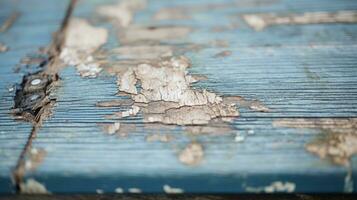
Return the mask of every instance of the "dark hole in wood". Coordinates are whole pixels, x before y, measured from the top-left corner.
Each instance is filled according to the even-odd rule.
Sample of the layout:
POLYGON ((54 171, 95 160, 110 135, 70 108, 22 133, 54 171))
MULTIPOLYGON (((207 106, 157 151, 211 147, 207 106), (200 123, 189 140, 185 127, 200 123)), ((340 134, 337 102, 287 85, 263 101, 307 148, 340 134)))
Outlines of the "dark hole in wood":
POLYGON ((46 74, 43 72, 37 72, 35 73, 29 74, 23 77, 22 83, 21 83, 16 91, 16 96, 15 94, 14 100, 15 104, 13 109, 13 113, 18 116, 26 116, 25 120, 31 121, 36 118, 37 115, 40 111, 43 106, 49 103, 50 99, 48 97, 48 91, 52 82, 58 79, 59 77, 46 74))

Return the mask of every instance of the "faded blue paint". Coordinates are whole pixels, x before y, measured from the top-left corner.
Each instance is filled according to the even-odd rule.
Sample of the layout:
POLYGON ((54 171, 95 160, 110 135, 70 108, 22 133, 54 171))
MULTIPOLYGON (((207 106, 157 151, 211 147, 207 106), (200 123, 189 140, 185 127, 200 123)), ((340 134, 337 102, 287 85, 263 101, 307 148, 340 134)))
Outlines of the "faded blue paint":
POLYGON ((54 1, 26 0, 24 1, 18 1, 2 0, 0 3, 0 25, 15 11, 21 14, 14 23, 6 32, 0 33, 0 42, 8 46, 10 50, 0 53, 0 193, 7 193, 14 192, 14 188, 11 179, 11 173, 15 166, 21 152, 26 142, 32 127, 29 123, 19 121, 15 121, 9 113, 10 108, 13 106, 13 99, 16 89, 13 85, 21 83, 23 74, 29 69, 21 69, 19 73, 14 73, 16 65, 20 64, 20 60, 30 54, 34 54, 38 53, 39 48, 47 46, 50 42, 52 37, 52 33, 57 30, 61 22, 67 2, 63 1, 54 3, 54 1), (50 23, 45 20, 50 20, 50 23), (12 92, 10 88, 13 88, 12 92))
MULTIPOLYGON (((235 143, 233 134, 221 136, 199 136, 192 138, 186 135, 180 127, 162 132, 173 135, 176 139, 170 143, 150 143, 145 141, 146 134, 158 132, 144 127, 140 116, 119 120, 123 123, 135 123, 138 129, 125 138, 105 135, 98 124, 114 122, 103 117, 125 108, 97 108, 94 103, 120 98, 116 96, 117 88, 115 78, 104 74, 95 79, 80 78, 73 67, 69 67, 61 72, 61 84, 56 93, 58 99, 53 116, 45 122, 34 142, 34 148, 44 148, 48 153, 43 163, 33 172, 27 173, 26 177, 35 179, 44 183, 50 192, 61 193, 95 192, 97 188, 112 193, 118 186, 127 190, 132 187, 139 188, 144 192, 163 192, 163 184, 181 188, 188 192, 244 192, 247 186, 253 187, 268 186, 272 181, 295 182, 297 192, 342 192, 346 171, 343 167, 335 166, 304 151, 304 144, 315 138, 319 134, 319 130, 272 127, 272 122, 277 119, 288 117, 357 117, 357 72, 356 65, 357 45, 356 41, 357 25, 329 24, 294 26, 279 26, 269 27, 260 32, 256 32, 246 25, 238 15, 245 13, 264 12, 282 12, 331 11, 357 9, 357 1, 327 1, 321 0, 281 1, 262 7, 250 6, 228 7, 208 12, 193 13, 191 20, 166 21, 152 22, 151 17, 157 10, 163 7, 180 5, 201 4, 207 1, 154 1, 149 2, 149 7, 136 15, 135 22, 149 25, 168 24, 185 25, 194 27, 194 32, 182 42, 196 43, 206 45, 217 39, 226 40, 230 46, 225 48, 209 46, 198 52, 187 53, 193 64, 189 72, 207 75, 209 79, 194 86, 214 91, 222 95, 240 95, 248 99, 259 99, 273 111, 266 113, 261 113, 241 108, 241 117, 236 119, 232 125, 233 129, 246 136, 244 143, 235 143), (177 153, 193 139, 201 143, 205 150, 205 161, 198 167, 188 167, 178 162, 177 153), (232 21, 237 24, 237 28, 219 33, 211 31, 216 25, 223 26, 229 25, 232 21), (231 50, 233 55, 223 58, 212 58, 215 54, 224 50, 231 50), (254 135, 247 134, 249 130, 254 130, 254 135)), ((75 12, 76 16, 88 18, 99 24, 95 15, 91 15, 97 5, 105 3, 99 0, 81 1, 75 12)), ((42 42, 46 44, 50 38, 45 33, 34 30, 28 33, 34 40, 33 47, 42 42)), ((8 54, 18 55, 0 62, 0 66, 12 65, 28 51, 8 54)), ((0 69, 7 73, 1 73, 0 85, 14 82, 13 77, 18 75, 6 76, 10 68, 0 69)), ((111 48, 116 45, 115 31, 111 30, 109 42, 104 48, 111 48)), ((31 46, 30 41, 24 38, 17 46, 31 46)), ((9 115, 2 114, 0 122, 10 123, 9 115)), ((3 109, 7 109, 11 101, 11 95, 6 94, 7 99, 3 109)), ((3 143, 8 143, 10 130, 4 134, 3 143)), ((353 159, 353 170, 356 175, 356 159, 353 159)), ((7 173, 7 164, 4 169, 0 168, 0 173, 7 173)), ((210 1, 211 4, 229 2, 227 1, 210 1)), ((48 24, 48 31, 57 24, 48 24)), ((21 141, 18 146, 23 144, 25 138, 19 136, 21 141)), ((14 35, 5 37, 16 41, 14 35)), ((33 23, 30 19, 21 24, 33 23)), ((9 126, 1 125, 1 131, 9 126)), ((56 19, 56 15, 51 15, 50 19, 56 19)), ((9 147, 15 148, 10 142, 9 147)))

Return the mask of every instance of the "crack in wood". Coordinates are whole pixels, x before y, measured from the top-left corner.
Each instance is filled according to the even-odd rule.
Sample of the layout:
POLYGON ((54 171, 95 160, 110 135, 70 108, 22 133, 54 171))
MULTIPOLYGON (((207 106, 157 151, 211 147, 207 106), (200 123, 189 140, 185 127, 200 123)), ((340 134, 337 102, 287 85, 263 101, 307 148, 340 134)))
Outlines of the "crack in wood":
POLYGON ((12 175, 14 185, 17 193, 21 193, 21 184, 23 183, 26 170, 25 166, 26 162, 26 157, 32 148, 32 144, 37 135, 37 133, 41 126, 43 119, 46 119, 50 114, 55 102, 55 99, 51 99, 50 96, 51 89, 54 83, 59 80, 58 73, 61 63, 59 58, 65 38, 65 31, 77 0, 71 0, 68 6, 60 28, 55 34, 53 39, 47 50, 47 57, 43 62, 39 64, 40 71, 24 76, 20 89, 16 93, 14 100, 15 102, 15 107, 11 112, 26 121, 30 121, 33 125, 33 126, 26 143, 19 157, 12 175))

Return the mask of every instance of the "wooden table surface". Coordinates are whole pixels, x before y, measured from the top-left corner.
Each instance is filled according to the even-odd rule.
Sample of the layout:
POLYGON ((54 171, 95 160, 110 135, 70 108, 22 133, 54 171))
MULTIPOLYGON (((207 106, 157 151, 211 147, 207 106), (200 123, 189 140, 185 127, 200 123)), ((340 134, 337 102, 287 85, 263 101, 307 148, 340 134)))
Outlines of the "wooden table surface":
MULTIPOLYGON (((80 76, 74 66, 68 66, 59 71, 59 85, 52 95, 57 98, 50 117, 44 120, 29 149, 24 148, 31 134, 33 124, 17 119, 9 113, 14 104, 14 96, 23 76, 38 69, 36 64, 24 64, 22 59, 45 56, 38 50, 51 44, 53 33, 59 29, 70 1, 12 0, 1 0, 0 5, 0 26, 8 21, 11 16, 18 15, 11 25, 0 34, 0 43, 9 48, 0 55, 0 193, 15 193, 16 186, 23 185, 19 192, 84 193, 150 193, 179 192, 192 193, 299 192, 356 192, 357 160, 353 152, 342 164, 335 161, 333 156, 324 159, 307 150, 307 145, 319 139, 325 142, 328 134, 351 134, 353 138, 347 141, 356 144, 357 114, 357 13, 350 17, 353 22, 290 24, 272 24, 259 31, 248 25, 243 16, 248 14, 273 13, 280 15, 301 15, 305 13, 348 11, 357 12, 357 1, 349 0, 231 0, 196 1, 182 0, 169 1, 149 0, 144 8, 136 12, 131 26, 149 26, 190 27, 191 33, 175 42, 175 46, 191 44, 198 48, 183 53, 193 63, 187 73, 205 75, 206 79, 193 84, 193 88, 209 90, 221 96, 241 96, 238 106, 240 116, 226 124, 229 133, 221 133, 220 129, 210 134, 188 134, 183 126, 155 127, 143 121, 143 114, 119 119, 110 119, 106 117, 126 108, 116 106, 108 107, 97 107, 98 102, 122 99, 118 94, 117 77, 104 70, 94 78, 80 76), (180 162, 179 156, 189 143, 200 144, 203 148, 202 162, 193 166, 180 162), (106 134, 101 125, 116 122, 135 126, 125 137, 115 134, 106 134), (13 173, 22 159, 26 166, 21 182, 12 181, 13 173), (148 136, 159 133, 174 139, 165 142, 148 141, 148 136), (155 15, 164 8, 171 8, 169 18, 155 19, 155 15), (251 102, 258 102, 267 112, 253 106, 251 102), (25 157, 20 156, 25 149, 25 157)), ((114 0, 85 0, 77 2, 71 17, 85 19, 94 26, 108 30, 108 41, 100 50, 109 50, 123 46, 117 39, 118 28, 97 13, 99 6, 117 4, 114 0)), ((120 61, 119 53, 106 59, 120 61)))

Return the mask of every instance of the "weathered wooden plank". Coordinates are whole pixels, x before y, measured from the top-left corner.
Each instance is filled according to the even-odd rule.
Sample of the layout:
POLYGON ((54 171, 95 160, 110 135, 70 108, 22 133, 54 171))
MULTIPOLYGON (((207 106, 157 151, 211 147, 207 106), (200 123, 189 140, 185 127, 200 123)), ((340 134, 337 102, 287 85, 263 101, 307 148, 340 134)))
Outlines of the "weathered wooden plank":
MULTIPOLYGON (((62 74, 62 86, 57 93, 58 103, 52 119, 47 121, 35 141, 34 146, 47 152, 44 163, 27 175, 45 184, 48 190, 54 192, 92 192, 96 191, 115 192, 116 187, 130 192, 130 188, 138 188, 145 192, 163 192, 163 186, 167 184, 191 192, 242 192, 252 188, 269 185, 273 181, 294 182, 297 191, 342 191, 345 184, 344 179, 346 172, 345 168, 330 165, 305 152, 304 144, 313 139, 318 132, 307 129, 303 131, 272 126, 273 121, 284 117, 356 117, 355 56, 356 47, 351 37, 344 37, 345 30, 356 31, 356 25, 314 25, 298 27, 290 26, 273 27, 263 32, 256 33, 239 20, 237 14, 246 12, 283 11, 290 6, 298 11, 345 9, 347 4, 329 4, 321 8, 321 3, 294 3, 290 1, 273 4, 269 7, 246 9, 227 7, 223 9, 193 14, 193 20, 187 20, 181 23, 197 27, 186 42, 207 44, 216 39, 225 38, 230 47, 220 48, 206 48, 198 52, 188 53, 193 65, 190 72, 209 76, 207 80, 200 82, 195 86, 218 92, 223 95, 241 95, 248 99, 258 99, 272 110, 267 113, 260 113, 244 108, 240 109, 242 115, 232 125, 236 131, 241 132, 246 140, 242 143, 235 142, 235 132, 224 136, 186 136, 179 127, 172 130, 160 130, 177 138, 168 144, 145 142, 146 135, 158 131, 145 127, 140 116, 120 121, 134 124, 137 128, 125 139, 103 134, 98 123, 114 122, 103 117, 122 108, 95 108, 97 101, 106 101, 119 98, 114 96, 117 91, 114 77, 105 77, 97 79, 80 79, 73 69, 66 69, 62 74), (204 145, 205 159, 201 166, 194 168, 181 165, 177 159, 178 152, 193 138, 204 145), (228 16, 238 20, 239 28, 218 33, 206 31, 216 26, 229 23, 228 16), (223 50, 231 50, 233 55, 223 58, 212 57, 223 50), (328 40, 321 39, 317 34, 328 34, 328 40)), ((149 16, 162 7, 179 4, 186 5, 192 2, 172 2, 168 5, 161 1, 152 1, 147 11, 138 15, 137 20, 142 23, 153 24, 149 16)), ((78 8, 78 16, 87 17, 89 11, 95 7, 97 2, 93 1, 78 8)))
MULTIPOLYGON (((152 26, 161 25, 183 25, 192 27, 193 32, 178 42, 203 45, 202 49, 186 53, 192 62, 191 73, 204 75, 208 78, 193 85, 197 88, 203 88, 217 93, 223 96, 240 95, 248 102, 253 99, 257 99, 268 108, 270 112, 258 112, 243 105, 239 109, 241 116, 229 124, 229 133, 225 134, 217 131, 212 134, 193 135, 186 132, 181 126, 169 127, 151 126, 143 122, 142 115, 121 119, 107 119, 106 116, 128 108, 116 107, 101 108, 96 106, 97 102, 121 99, 116 94, 118 90, 116 78, 103 72, 98 78, 81 78, 73 67, 68 67, 60 73, 61 81, 56 93, 57 103, 51 118, 45 121, 33 143, 33 148, 38 152, 46 152, 40 156, 42 161, 33 171, 29 170, 26 175, 27 180, 34 179, 44 185, 48 191, 56 193, 93 192, 168 192, 167 187, 179 188, 186 192, 258 192, 267 188, 283 192, 344 192, 352 181, 347 179, 347 169, 330 163, 306 152, 304 146, 326 131, 320 127, 299 129, 291 127, 277 126, 273 122, 286 119, 305 118, 319 119, 324 118, 356 118, 357 80, 356 57, 357 45, 356 40, 357 24, 347 24, 283 25, 268 27, 258 33, 247 25, 241 17, 242 14, 267 12, 288 13, 300 13, 316 11, 325 11, 352 10, 357 9, 357 2, 353 1, 277 1, 258 3, 247 1, 240 1, 233 7, 231 1, 210 1, 207 7, 207 1, 150 1, 145 9, 135 15, 135 23, 152 26), (202 144, 204 151, 203 163, 195 167, 183 165, 178 159, 178 153, 193 141, 202 144), (187 5, 188 19, 154 21, 152 16, 162 8, 187 5), (109 124, 118 121, 134 125, 127 137, 105 134, 100 124, 109 124), (147 142, 147 136, 157 133, 167 134, 175 138, 168 142, 147 142), (216 55, 224 51, 230 51, 229 55, 220 57, 216 55)), ((115 1, 80 1, 73 15, 88 19, 94 24, 110 29, 109 41, 103 48, 108 50, 118 45, 115 30, 95 14, 94 10, 100 5, 117 2, 115 1)), ((356 180, 356 159, 352 158, 352 180, 356 180)), ((118 60, 123 59, 120 55, 112 55, 118 60)))
MULTIPOLYGON (((52 119, 46 122, 35 142, 35 148, 45 148, 49 156, 33 175, 37 179, 44 182, 50 191, 67 192, 61 185, 66 186, 73 179, 78 180, 73 185, 73 191, 84 191, 93 192, 97 189, 102 189, 107 192, 113 192, 116 187, 124 187, 126 190, 131 187, 138 187, 147 192, 160 192, 165 184, 172 184, 187 191, 198 192, 210 191, 223 192, 245 191, 244 182, 250 183, 254 186, 265 185, 275 180, 292 181, 297 184, 297 191, 341 191, 344 183, 345 169, 338 167, 334 167, 305 152, 304 144, 313 139, 317 133, 310 130, 300 130, 271 127, 274 119, 268 116, 279 117, 310 117, 314 115, 320 117, 354 117, 354 104, 342 103, 353 101, 352 96, 350 100, 328 99, 335 94, 327 91, 314 93, 315 98, 306 99, 310 94, 299 88, 291 91, 301 93, 291 98, 285 97, 282 93, 265 95, 253 90, 246 96, 264 100, 264 103, 274 111, 267 113, 259 113, 246 109, 241 109, 241 116, 233 125, 235 130, 247 135, 249 131, 255 131, 253 136, 248 135, 244 143, 235 143, 233 134, 229 134, 223 137, 198 137, 197 140, 203 144, 205 149, 205 162, 200 168, 193 168, 182 166, 176 158, 178 149, 183 148, 190 139, 183 135, 181 129, 163 131, 171 134, 177 139, 169 144, 149 143, 145 142, 146 135, 157 131, 148 129, 133 131, 128 138, 124 139, 104 135, 97 123, 111 122, 102 117, 116 111, 118 108, 106 109, 93 107, 96 102, 112 100, 116 91, 115 81, 113 78, 101 80, 91 79, 80 79, 73 70, 68 69, 62 74, 63 80, 63 86, 58 93, 59 99, 55 114, 52 119), (216 183, 202 188, 200 182, 212 182, 216 183), (226 187, 230 180, 236 184, 232 188, 226 187), (198 177, 202 174, 206 175, 195 182, 191 177, 198 177), (264 181, 259 183, 262 174, 268 174, 264 181), (237 175, 237 179, 229 178, 231 174, 237 175), (197 184, 199 188, 193 187, 189 182, 197 184), (88 182, 94 178, 90 185, 80 183, 88 182), (149 188, 146 181, 153 182, 149 188), (312 185, 306 184, 302 180, 313 183, 312 185), (282 97, 292 100, 286 102, 282 97), (270 174, 274 174, 273 178, 268 178, 270 174), (278 100, 281 104, 273 104, 278 100), (320 186, 327 181, 325 187, 320 186), (324 98, 324 104, 319 103, 324 98), (345 112, 342 107, 347 107, 345 112), (91 178, 86 178, 89 173, 91 178), (322 183, 317 184, 314 180, 322 183)), ((213 87, 203 86, 217 91, 220 83, 230 79, 230 82, 240 82, 233 78, 244 78, 246 75, 220 73, 215 83, 210 82, 213 87)), ((245 86, 243 81, 243 85, 233 84, 222 88, 230 88, 230 92, 221 92, 225 94, 231 94, 235 91, 239 91, 245 86)), ((132 123, 141 128, 140 118, 121 121, 132 123)), ((213 73, 217 77, 216 68, 212 67, 201 71, 208 74, 213 73)), ((286 84, 282 90, 290 88, 286 84)), ((275 89, 273 84, 271 90, 275 89)))
POLYGON ((10 109, 13 105, 13 100, 16 90, 15 84, 20 83, 23 75, 29 71, 29 69, 23 69, 16 73, 16 65, 20 65, 20 60, 31 54, 36 55, 40 47, 44 47, 50 43, 52 37, 51 35, 59 26, 63 15, 63 11, 66 5, 66 1, 57 2, 49 1, 44 2, 32 0, 33 1, 0 1, 0 27, 13 13, 19 13, 16 19, 7 29, 0 33, 0 42, 7 46, 8 50, 4 52, 0 52, 0 143, 0 193, 6 193, 13 192, 14 188, 11 182, 11 174, 13 169, 26 142, 32 127, 31 123, 26 123, 15 120, 9 113, 10 109), (54 19, 50 23, 42 20, 44 19, 54 19))

